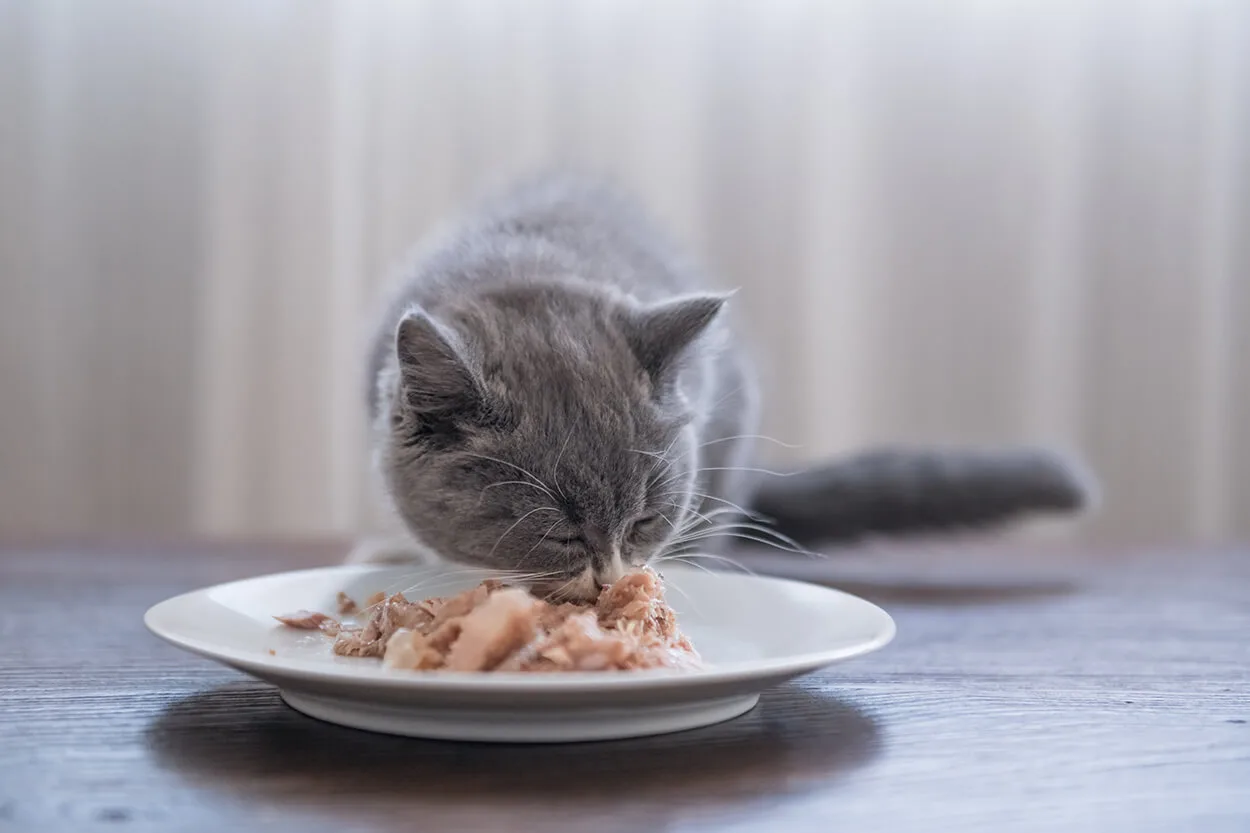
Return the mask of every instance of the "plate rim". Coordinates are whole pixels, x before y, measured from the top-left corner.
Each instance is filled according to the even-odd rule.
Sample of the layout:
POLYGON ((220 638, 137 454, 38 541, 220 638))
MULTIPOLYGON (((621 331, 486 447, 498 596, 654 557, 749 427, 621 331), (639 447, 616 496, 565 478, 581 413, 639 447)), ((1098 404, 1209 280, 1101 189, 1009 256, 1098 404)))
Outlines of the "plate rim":
POLYGON ((891 614, 869 600, 827 585, 773 576, 743 576, 732 573, 716 573, 718 578, 742 578, 784 585, 799 585, 842 597, 862 606, 881 623, 873 637, 842 648, 807 652, 773 659, 736 661, 694 670, 641 670, 625 674, 613 671, 583 672, 553 675, 516 672, 479 673, 438 670, 414 672, 372 665, 362 668, 278 655, 267 656, 173 633, 155 621, 182 602, 230 587, 267 579, 328 574, 358 575, 391 570, 394 565, 332 565, 271 573, 214 584, 178 594, 151 605, 144 613, 143 624, 154 636, 178 648, 261 677, 313 683, 330 683, 395 690, 418 690, 434 693, 476 693, 499 692, 573 694, 612 691, 651 690, 727 684, 801 674, 876 651, 891 643, 898 631, 891 614))

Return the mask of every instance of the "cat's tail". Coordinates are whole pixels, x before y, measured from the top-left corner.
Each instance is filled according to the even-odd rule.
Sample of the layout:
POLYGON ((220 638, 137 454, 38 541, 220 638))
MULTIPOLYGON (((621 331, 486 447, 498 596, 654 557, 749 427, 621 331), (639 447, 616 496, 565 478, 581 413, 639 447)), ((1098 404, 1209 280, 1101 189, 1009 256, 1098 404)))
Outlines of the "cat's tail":
POLYGON ((1097 501, 1097 486, 1092 476, 1078 463, 1048 450, 1029 448, 977 450, 935 450, 892 448, 869 451, 783 476, 761 478, 750 508, 771 522, 778 531, 802 544, 851 542, 872 536, 898 536, 997 527, 1029 515, 1073 513, 1088 508, 1097 501))

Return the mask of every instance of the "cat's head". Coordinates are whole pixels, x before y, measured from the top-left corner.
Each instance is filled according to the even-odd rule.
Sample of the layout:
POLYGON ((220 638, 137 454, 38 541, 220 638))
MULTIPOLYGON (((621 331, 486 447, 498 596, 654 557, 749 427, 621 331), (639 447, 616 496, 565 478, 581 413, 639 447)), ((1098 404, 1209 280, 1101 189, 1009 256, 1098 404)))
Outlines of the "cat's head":
POLYGON ((383 443, 379 463, 397 512, 419 538, 445 558, 473 566, 538 574, 547 588, 563 587, 567 597, 586 597, 630 568, 643 565, 670 544, 691 513, 698 451, 690 406, 678 378, 708 348, 705 335, 726 300, 720 295, 686 296, 646 306, 581 287, 526 285, 477 295, 433 316, 418 307, 408 310, 395 329, 395 372, 381 398, 383 443))

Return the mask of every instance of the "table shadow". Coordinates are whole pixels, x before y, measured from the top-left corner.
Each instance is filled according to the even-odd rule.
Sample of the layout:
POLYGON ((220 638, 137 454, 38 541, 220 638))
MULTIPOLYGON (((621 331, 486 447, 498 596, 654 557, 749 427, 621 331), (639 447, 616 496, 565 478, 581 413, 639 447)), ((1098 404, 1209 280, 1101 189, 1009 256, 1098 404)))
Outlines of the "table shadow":
POLYGON ((285 706, 272 686, 239 681, 188 697, 169 706, 147 728, 144 742, 157 763, 200 787, 210 786, 242 796, 306 804, 344 796, 375 804, 460 804, 487 796, 523 805, 555 802, 564 807, 586 801, 600 811, 618 804, 637 809, 640 804, 725 807, 739 801, 821 787, 868 764, 881 752, 881 732, 874 718, 843 699, 793 683, 765 694, 753 712, 717 726, 643 739, 558 745, 500 745, 430 741, 375 734, 318 722, 285 706))
MULTIPOLYGON (((986 606, 1045 600, 1070 595, 1082 589, 1078 582, 1067 576, 1036 576, 1005 575, 999 570, 987 570, 984 576, 969 576, 968 572, 974 568, 966 564, 950 575, 931 575, 923 577, 900 574, 900 564, 872 566, 863 556, 848 562, 835 555, 815 558, 763 551, 757 547, 734 549, 732 554, 742 565, 759 574, 808 582, 844 591, 881 605, 901 605, 944 608, 986 606)), ((712 563, 710 569, 729 569, 712 563)))
POLYGON ((849 579, 841 581, 820 581, 816 582, 859 596, 880 605, 906 605, 936 607, 967 607, 1046 599, 1069 595, 1079 590, 1076 583, 1063 580, 1042 580, 1013 583, 1009 582, 977 584, 962 582, 882 581, 849 579))

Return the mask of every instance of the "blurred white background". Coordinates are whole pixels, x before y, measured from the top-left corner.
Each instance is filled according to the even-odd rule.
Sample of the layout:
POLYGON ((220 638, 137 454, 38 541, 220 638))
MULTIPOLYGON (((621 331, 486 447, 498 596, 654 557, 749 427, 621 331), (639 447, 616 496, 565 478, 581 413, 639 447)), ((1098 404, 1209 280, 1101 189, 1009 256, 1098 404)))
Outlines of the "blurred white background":
POLYGON ((1080 530, 1098 539, 1161 540, 1240 537, 1250 531, 1250 277, 1250 2, 1220 2, 943 2, 606 2, 310 2, 306 0, 0 0, 0 532, 13 535, 353 533, 365 522, 362 342, 378 285, 424 231, 484 185, 552 162, 614 173, 639 193, 739 297, 738 310, 770 376, 766 432, 803 448, 783 454, 815 457, 882 441, 1054 441, 1088 455, 1107 485, 1104 511, 1080 530))

